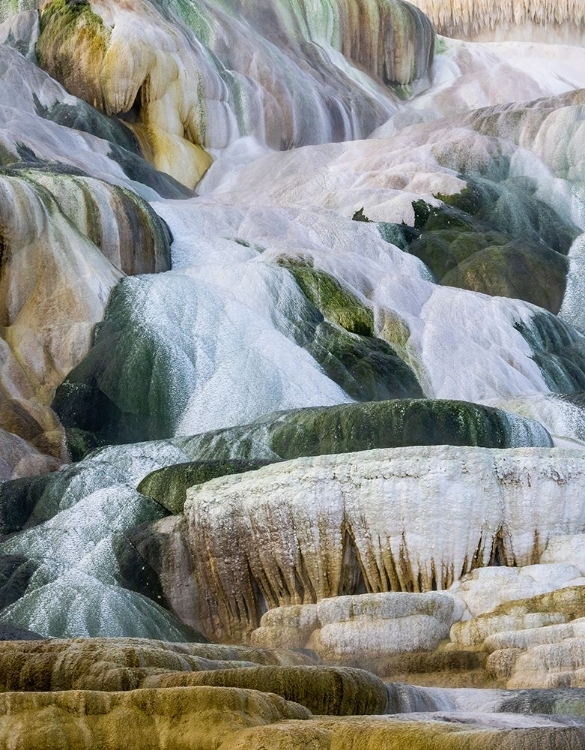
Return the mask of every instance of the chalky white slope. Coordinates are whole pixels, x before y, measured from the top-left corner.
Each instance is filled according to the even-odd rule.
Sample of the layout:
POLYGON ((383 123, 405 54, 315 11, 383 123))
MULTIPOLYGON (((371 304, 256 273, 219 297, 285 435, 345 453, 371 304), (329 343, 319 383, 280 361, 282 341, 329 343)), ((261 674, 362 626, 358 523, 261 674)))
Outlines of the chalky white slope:
MULTIPOLYGON (((183 331, 178 339, 184 352, 206 349, 219 363, 207 371, 196 364, 197 379, 181 376, 183 393, 171 393, 171 403, 184 404, 188 394, 189 406, 180 406, 175 429, 182 435, 241 423, 273 410, 344 402, 347 398, 314 375, 298 390, 309 355, 288 341, 303 324, 303 305, 289 272, 277 266, 281 262, 305 262, 333 276, 375 312, 376 335, 387 340, 414 369, 428 397, 461 399, 476 402, 549 391, 548 383, 533 358, 533 349, 517 328, 521 322, 531 329, 534 314, 545 315, 553 327, 560 325, 553 316, 521 301, 490 297, 431 283, 421 262, 382 240, 375 226, 352 221, 331 211, 293 208, 234 208, 199 199, 193 202, 152 204, 167 222, 174 234, 172 274, 132 282, 137 297, 148 300, 154 325, 164 325, 175 304, 184 306, 184 299, 174 289, 205 283, 206 294, 213 294, 217 309, 238 298, 249 314, 260 315, 280 332, 271 334, 282 349, 274 349, 279 364, 278 391, 265 389, 257 378, 241 381, 239 360, 220 355, 219 342, 232 340, 237 349, 239 340, 260 326, 260 317, 247 333, 237 332, 237 319, 226 315, 222 323, 225 333, 218 332, 217 325, 195 315, 197 335, 183 331), (191 380, 196 389, 185 395, 184 388, 191 380), (253 389, 250 406, 244 389, 253 389), (147 298, 140 291, 148 286, 152 291, 147 298), (203 412, 213 413, 213 422, 206 420, 203 412), (489 319, 489 328, 477 323, 489 319), (284 369, 287 358, 293 369, 284 369)), ((176 375, 195 359, 193 355, 183 359, 176 354, 176 375)), ((268 366, 271 349, 267 349, 254 365, 256 369, 268 366)))
POLYGON ((480 44, 442 37, 438 41, 431 74, 432 87, 403 104, 389 120, 369 137, 387 137, 408 124, 462 114, 475 109, 511 103, 520 103, 563 94, 585 86, 584 71, 585 47, 515 42, 480 44))

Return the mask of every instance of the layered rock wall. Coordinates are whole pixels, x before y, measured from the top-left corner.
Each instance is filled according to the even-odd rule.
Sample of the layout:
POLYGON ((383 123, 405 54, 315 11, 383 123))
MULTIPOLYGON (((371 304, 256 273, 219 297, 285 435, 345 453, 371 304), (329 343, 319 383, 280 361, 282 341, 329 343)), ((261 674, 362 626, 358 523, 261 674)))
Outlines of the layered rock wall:
POLYGON ((393 591, 415 592, 446 588, 471 569, 495 563, 517 566, 537 562, 549 538, 557 534, 580 533, 585 529, 585 516, 581 500, 585 479, 580 453, 551 449, 519 449, 503 452, 469 448, 437 447, 433 448, 408 448, 305 459, 270 466, 241 476, 220 478, 189 490, 185 508, 191 552, 201 595, 202 621, 215 637, 227 639, 246 637, 267 609, 284 605, 310 603, 341 594, 393 591))
POLYGON ((577 45, 582 44, 585 34, 585 13, 582 5, 574 0, 556 0, 553 4, 542 0, 501 0, 495 3, 487 0, 414 0, 413 4, 426 13, 431 19, 439 33, 446 36, 486 42, 507 40, 577 45))

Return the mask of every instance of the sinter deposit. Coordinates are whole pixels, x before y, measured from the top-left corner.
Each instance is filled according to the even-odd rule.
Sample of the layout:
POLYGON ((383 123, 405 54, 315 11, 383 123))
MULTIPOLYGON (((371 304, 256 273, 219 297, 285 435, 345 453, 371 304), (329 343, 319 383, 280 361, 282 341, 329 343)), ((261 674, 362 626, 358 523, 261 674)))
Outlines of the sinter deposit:
POLYGON ((585 738, 585 6, 580 0, 128 0, 0 0, 0 747, 9 750, 375 750, 582 750, 585 738))

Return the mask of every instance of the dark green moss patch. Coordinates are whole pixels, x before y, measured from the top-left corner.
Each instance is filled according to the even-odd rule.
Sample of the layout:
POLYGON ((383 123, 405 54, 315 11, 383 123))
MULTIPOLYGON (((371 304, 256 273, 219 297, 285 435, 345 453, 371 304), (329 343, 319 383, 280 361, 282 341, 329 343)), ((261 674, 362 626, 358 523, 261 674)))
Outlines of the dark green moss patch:
POLYGON ((357 401, 385 400, 395 398, 423 398, 424 394, 411 368, 400 359, 389 345, 381 339, 347 333, 324 321, 317 326, 313 340, 305 347, 318 362, 330 379, 339 384, 350 397, 357 401))
MULTIPOLYGON (((10 555, 0 555, 0 610, 4 609, 12 604, 24 595, 27 589, 29 583, 37 567, 37 564, 22 557, 10 555)), ((0 640, 4 639, 0 633, 0 640)))
POLYGON ((362 222, 371 223, 371 220, 365 215, 364 211, 364 207, 362 207, 353 214, 352 219, 353 221, 357 221, 362 222))
POLYGON ((290 460, 301 457, 356 452, 372 449, 438 445, 478 446, 489 448, 507 448, 523 446, 552 446, 552 441, 547 431, 538 423, 509 414, 501 410, 461 401, 414 399, 397 400, 310 408, 270 415, 249 425, 236 427, 177 440, 183 451, 197 460, 212 458, 219 460, 235 457, 246 459, 257 458, 290 460))
POLYGON ((421 400, 404 400, 343 405, 322 409, 307 409, 292 413, 279 423, 273 425, 269 441, 271 449, 283 458, 361 451, 377 448, 435 445, 470 445, 491 448, 509 448, 514 446, 514 435, 505 413, 499 410, 459 401, 421 400))
POLYGON ((350 332, 365 336, 374 336, 374 317, 372 309, 361 303, 357 297, 344 287, 333 277, 323 272, 308 267, 291 266, 290 270, 305 295, 309 300, 322 314, 325 318, 350 332))
POLYGON ((403 251, 408 249, 411 243, 415 241, 420 236, 420 232, 413 227, 409 227, 408 225, 385 222, 378 222, 376 226, 380 235, 384 241, 388 242, 396 246, 403 251))
POLYGON ((178 514, 182 512, 186 497, 187 490, 191 487, 225 475, 237 474, 255 470, 270 463, 266 460, 245 460, 229 459, 213 461, 199 461, 174 465, 160 469, 148 475, 140 484, 138 488, 139 492, 157 501, 172 514, 178 514))
POLYGON ((563 219, 550 207, 536 197, 536 187, 526 178, 511 178, 504 172, 499 183, 477 176, 464 176, 468 185, 461 193, 453 195, 436 195, 443 203, 435 207, 422 200, 413 202, 415 235, 408 244, 408 250, 427 265, 439 283, 492 295, 525 300, 556 314, 560 309, 565 291, 568 266, 566 255, 579 232, 578 228, 563 219))
POLYGON ((0 536, 11 534, 22 529, 29 519, 37 503, 42 496, 49 481, 48 475, 14 480, 0 483, 0 536))
POLYGON ((305 324, 304 337, 298 339, 298 343, 306 348, 324 370, 329 378, 338 384, 349 396, 358 401, 386 400, 393 398, 422 398, 424 394, 411 368, 401 360, 392 347, 385 341, 375 336, 373 310, 332 276, 310 267, 297 264, 287 265, 312 308, 305 324))
POLYGON ((443 284, 482 292, 490 295, 521 299, 548 310, 556 314, 560 310, 564 295, 569 264, 568 260, 562 255, 547 248, 527 245, 518 240, 501 247, 489 247, 474 254, 461 262, 454 268, 443 276, 441 280, 443 284))
POLYGON ((75 428, 68 428, 66 432, 67 447, 71 461, 76 462, 80 461, 91 452, 101 447, 105 444, 95 433, 75 428))

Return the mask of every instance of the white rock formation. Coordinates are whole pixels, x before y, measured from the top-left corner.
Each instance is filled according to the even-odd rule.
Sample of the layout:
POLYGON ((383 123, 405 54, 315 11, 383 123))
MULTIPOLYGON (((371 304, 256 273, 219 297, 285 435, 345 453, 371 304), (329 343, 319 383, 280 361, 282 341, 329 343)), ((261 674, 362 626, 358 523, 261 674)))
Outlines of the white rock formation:
POLYGON ((520 605, 516 613, 504 614, 490 614, 484 617, 461 622, 454 625, 451 631, 451 641, 459 647, 482 647, 485 641, 499 634, 508 634, 534 630, 566 623, 567 617, 561 613, 542 613, 538 612, 526 613, 520 605))
MULTIPOLYGON (((427 396, 479 401, 541 399, 533 411, 552 424, 542 403, 551 388, 521 327, 530 330, 539 311, 527 304, 436 286, 420 262, 381 239, 375 226, 349 220, 360 207, 370 219, 413 222, 412 200, 457 193, 467 185, 462 174, 510 163, 509 177, 533 179, 537 197, 585 227, 583 95, 572 90, 585 85, 583 50, 532 45, 441 43, 431 91, 403 107, 390 87, 410 95, 425 86, 433 34, 420 15, 395 0, 334 3, 274 0, 268 21, 262 3, 211 0, 192 6, 136 0, 91 0, 95 36, 80 34, 82 44, 62 45, 56 32, 37 47, 45 65, 54 72, 71 70, 67 85, 110 114, 125 116, 154 164, 192 187, 215 158, 193 202, 154 204, 174 233, 174 270, 161 276, 123 281, 133 311, 134 341, 148 327, 172 373, 163 385, 171 435, 183 435, 244 423, 277 409, 347 402, 349 398, 298 342, 307 304, 284 263, 299 260, 338 279, 374 314, 376 335, 388 341, 415 370, 427 396), (358 8, 368 11, 368 24, 361 24, 358 8)), ((503 602, 582 583, 583 570, 572 535, 585 532, 583 453, 578 451, 457 449, 443 447, 304 459, 193 489, 186 509, 192 560, 183 565, 182 521, 162 521, 177 567, 164 569, 163 584, 196 572, 197 584, 173 590, 201 600, 201 620, 213 635, 231 638, 249 634, 266 608, 283 604, 302 608, 285 615, 266 613, 262 628, 304 634, 327 652, 433 649, 459 614, 445 594, 412 594, 446 586, 475 570, 457 589, 473 616, 503 602), (343 615, 344 594, 373 591, 343 615), (480 568, 492 562, 527 566, 516 571, 480 568)), ((48 404, 54 387, 87 350, 93 324, 101 320, 108 295, 121 277, 107 189, 97 202, 104 256, 90 240, 82 188, 49 207, 23 182, 2 180, 5 210, 0 222, 20 245, 12 262, 23 288, 3 288, 2 386, 14 401, 26 400, 34 378, 48 404), (65 304, 58 305, 48 284, 62 271, 65 304), (67 321, 51 319, 55 305, 67 321)), ((125 528, 148 518, 130 482, 159 465, 188 458, 167 443, 159 460, 143 460, 150 448, 102 451, 104 474, 56 485, 40 501, 30 521, 39 525, 3 543, 5 553, 29 555, 40 566, 28 592, 8 613, 42 632, 83 635, 121 626, 114 616, 126 608, 125 626, 140 630, 152 615, 150 604, 118 590, 113 545, 125 528)), ((38 113, 59 104, 77 108, 80 102, 31 62, 39 30, 34 13, 0 31, 28 55, 0 51, 0 145, 12 160, 23 154, 75 166, 156 200, 157 193, 129 178, 113 159, 110 142, 51 122, 38 113)), ((552 38, 574 39, 583 20, 582 8, 563 0, 555 8, 536 1, 507 7, 427 1, 428 10, 472 37, 520 21, 521 36, 536 34, 533 22, 552 38)), ((466 625, 459 642, 479 646, 509 629, 542 627, 539 634, 488 642, 502 651, 551 647, 525 671, 540 675, 566 639, 580 639, 577 630, 546 631, 546 626, 567 626, 561 613, 520 612, 466 625)), ((582 328, 580 244, 572 251, 565 319, 582 328)), ((1 459, 19 474, 38 468, 38 456, 11 439, 1 459)), ((572 406, 554 424, 561 439, 581 439, 572 406)), ((134 387, 136 369, 131 362, 111 380, 134 387)), ((62 449, 60 428, 46 416, 46 431, 62 449)), ((168 622, 159 621, 161 634, 177 635, 168 622)), ((180 610, 191 620, 196 601, 180 610)), ((30 7, 28 0, 10 0, 14 8, 30 7)))
POLYGON ((572 638, 568 633, 560 642, 555 642, 557 634, 547 633, 551 637, 549 642, 529 648, 525 653, 521 653, 513 663, 513 669, 506 685, 512 689, 521 689, 539 687, 548 688, 571 687, 585 687, 585 629, 583 621, 577 622, 571 629, 574 634, 572 638))
POLYGON ((585 638, 585 618, 580 618, 567 623, 522 629, 515 631, 504 631, 487 637, 484 642, 484 649, 491 653, 503 649, 509 649, 513 648, 527 650, 545 644, 560 643, 570 638, 585 638))
POLYGON ((376 658, 415 651, 431 651, 447 636, 451 625, 460 615, 456 601, 445 595, 432 592, 427 594, 389 593, 336 598, 324 600, 317 605, 317 609, 321 627, 310 639, 309 646, 317 651, 327 661, 347 657, 358 659, 376 658))
POLYGON ((576 534, 569 536, 556 536, 550 539, 545 550, 540 559, 540 564, 562 564, 574 566, 579 570, 582 576, 585 576, 585 535, 581 534, 576 534))
POLYGON ((510 601, 491 612, 453 625, 450 632, 451 642, 447 649, 474 649, 489 653, 486 664, 486 671, 510 689, 585 687, 585 581, 579 578, 572 584, 548 593, 521 600, 510 601))
POLYGON ((260 620, 260 626, 251 633, 251 643, 256 646, 267 648, 280 648, 280 644, 290 644, 285 648, 306 648, 314 632, 320 628, 320 622, 317 604, 304 604, 278 607, 267 611, 260 620))
POLYGON ((461 598, 464 602, 469 616, 473 617, 495 609, 498 605, 515 600, 528 598, 556 590, 566 586, 581 585, 585 580, 579 567, 571 563, 572 557, 568 552, 578 546, 578 540, 583 538, 583 534, 573 537, 552 537, 548 543, 552 550, 557 548, 557 539, 564 541, 565 562, 552 563, 551 556, 544 554, 540 560, 546 560, 549 564, 530 565, 517 568, 496 566, 477 569, 463 577, 450 588, 450 592, 461 598), (566 539, 576 540, 575 546, 567 544, 566 539))
POLYGON ((185 507, 191 552, 202 597, 202 618, 222 638, 240 637, 256 627, 263 611, 277 606, 314 602, 344 593, 358 593, 360 585, 370 592, 443 590, 470 570, 487 565, 497 557, 508 565, 519 566, 536 562, 551 537, 585 531, 585 511, 581 500, 585 484, 584 452, 558 449, 518 449, 503 451, 472 448, 416 447, 294 460, 240 476, 224 477, 190 489, 185 507))
POLYGON ((549 44, 565 44, 580 45, 585 41, 585 10, 579 0, 557 0, 553 3, 542 0, 522 0, 490 2, 490 0, 413 0, 413 4, 420 8, 429 16, 440 33, 453 37, 474 39, 478 41, 498 41, 507 39, 545 42, 549 44))
MULTIPOLYGON (((475 644, 489 653, 486 666, 489 673, 501 680, 510 689, 549 689, 585 687, 585 618, 569 619, 565 613, 538 614, 509 616, 507 620, 500 618, 491 620, 492 632, 481 641, 481 630, 476 630, 475 644)), ((459 631, 461 635, 470 635, 470 631, 459 631)), ((457 643, 465 644, 465 638, 457 643)), ((457 630, 457 625, 452 634, 457 630)))
POLYGON ((583 65, 585 58, 585 48, 577 46, 571 47, 558 45, 510 42, 479 44, 444 38, 439 38, 431 76, 433 86, 402 105, 389 121, 373 132, 370 137, 388 137, 404 127, 420 122, 458 115, 480 108, 535 100, 540 98, 560 95, 584 87, 583 65))
POLYGON ((356 661, 381 658, 414 651, 432 651, 449 633, 449 628, 461 615, 459 601, 447 594, 430 592, 424 594, 390 593, 366 594, 324 599, 315 605, 311 604, 281 607, 268 611, 262 618, 259 628, 252 632, 251 640, 255 646, 286 648, 310 647, 329 663, 352 657, 356 661))
MULTIPOLYGON (((261 12, 244 2, 206 2, 189 9, 178 3, 157 4, 142 0, 123 2, 93 0, 77 18, 64 14, 47 30, 43 28, 36 48, 47 70, 64 83, 69 90, 110 114, 134 113, 133 128, 157 167, 193 188, 212 161, 208 151, 227 147, 239 137, 252 135, 275 149, 365 136, 395 110, 398 100, 384 84, 405 85, 425 81, 434 49, 434 33, 429 20, 409 3, 366 0, 368 25, 361 23, 358 4, 351 0, 329 3, 300 2, 293 5, 276 0, 261 12), (64 23, 75 44, 63 44, 64 23), (82 76, 70 71, 82 68, 82 76)), ((43 15, 51 25, 51 7, 44 5, 43 15)))

